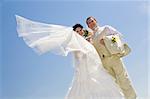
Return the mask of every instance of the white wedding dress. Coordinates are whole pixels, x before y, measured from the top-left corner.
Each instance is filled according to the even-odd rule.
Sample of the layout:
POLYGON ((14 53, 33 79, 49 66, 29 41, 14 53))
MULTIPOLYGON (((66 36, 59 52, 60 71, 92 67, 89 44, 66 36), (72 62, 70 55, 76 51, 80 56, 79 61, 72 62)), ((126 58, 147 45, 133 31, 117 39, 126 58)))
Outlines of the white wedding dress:
POLYGON ((93 46, 82 37, 72 30, 72 28, 59 25, 47 24, 32 21, 16 15, 17 25, 17 30, 19 37, 22 37, 28 46, 34 49, 37 53, 41 54, 45 53, 49 51, 53 52, 56 54, 66 56, 70 52, 72 52, 74 56, 74 63, 75 71, 72 83, 65 98, 66 99, 123 99, 123 96, 119 88, 113 79, 105 70, 102 66, 102 64, 98 54, 93 46))

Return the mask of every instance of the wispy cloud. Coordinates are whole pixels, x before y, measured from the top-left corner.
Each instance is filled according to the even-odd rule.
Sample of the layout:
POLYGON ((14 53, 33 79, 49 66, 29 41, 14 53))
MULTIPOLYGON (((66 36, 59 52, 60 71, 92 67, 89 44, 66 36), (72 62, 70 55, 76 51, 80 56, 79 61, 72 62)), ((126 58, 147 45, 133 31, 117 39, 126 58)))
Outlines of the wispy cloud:
POLYGON ((150 10, 150 2, 148 1, 144 1, 140 3, 139 10, 142 14, 148 15, 150 12, 149 8, 150 10))

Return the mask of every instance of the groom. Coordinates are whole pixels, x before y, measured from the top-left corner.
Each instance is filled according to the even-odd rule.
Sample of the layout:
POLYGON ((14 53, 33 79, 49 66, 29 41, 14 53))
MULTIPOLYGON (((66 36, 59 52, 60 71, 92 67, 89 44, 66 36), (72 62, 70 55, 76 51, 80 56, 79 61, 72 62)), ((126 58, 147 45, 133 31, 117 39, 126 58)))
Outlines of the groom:
MULTIPOLYGON (((104 42, 104 38, 106 35, 106 33, 101 31, 105 30, 104 29, 104 27, 100 27, 97 22, 97 20, 93 17, 89 17, 86 19, 86 23, 88 26, 93 32, 93 44, 97 51, 102 61, 102 63, 104 67, 108 72, 115 80, 116 82, 122 90, 123 93, 126 99, 136 99, 136 94, 134 89, 131 84, 130 80, 129 80, 127 72, 124 67, 123 64, 123 63, 119 55, 114 55, 110 54, 108 50, 107 50, 104 42)), ((106 26, 109 30, 114 32, 114 33, 118 34, 120 33, 113 28, 109 26, 106 26)), ((112 35, 111 33, 110 35, 112 35)))

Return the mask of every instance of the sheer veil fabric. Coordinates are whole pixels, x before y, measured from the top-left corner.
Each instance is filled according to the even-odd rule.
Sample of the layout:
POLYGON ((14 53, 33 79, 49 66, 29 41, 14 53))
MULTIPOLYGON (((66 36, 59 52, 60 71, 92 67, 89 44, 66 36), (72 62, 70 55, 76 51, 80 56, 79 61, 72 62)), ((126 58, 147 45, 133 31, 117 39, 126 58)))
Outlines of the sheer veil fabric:
POLYGON ((53 52, 53 53, 58 55, 67 56, 69 52, 73 53, 74 65, 74 76, 70 87, 66 95, 65 99, 124 99, 119 87, 118 86, 110 75, 105 70, 102 65, 101 61, 97 52, 93 46, 93 45, 88 42, 82 37, 72 30, 72 28, 70 27, 60 25, 48 24, 33 21, 20 16, 16 15, 17 26, 17 30, 19 37, 22 37, 25 42, 28 46, 32 48, 39 54, 43 54, 47 52, 53 52))

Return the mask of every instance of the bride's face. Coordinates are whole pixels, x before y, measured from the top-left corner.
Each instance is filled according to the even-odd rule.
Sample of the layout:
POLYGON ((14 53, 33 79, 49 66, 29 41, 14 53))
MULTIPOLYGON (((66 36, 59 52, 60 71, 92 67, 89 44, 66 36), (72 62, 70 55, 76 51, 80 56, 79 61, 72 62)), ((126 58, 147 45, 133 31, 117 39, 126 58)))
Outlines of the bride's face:
POLYGON ((79 35, 83 35, 84 32, 82 28, 81 27, 77 27, 75 30, 79 35))

